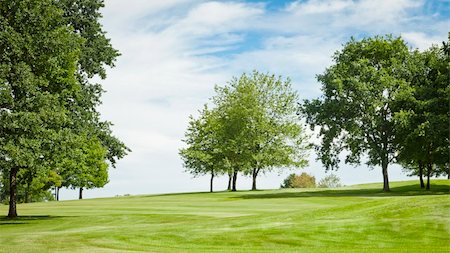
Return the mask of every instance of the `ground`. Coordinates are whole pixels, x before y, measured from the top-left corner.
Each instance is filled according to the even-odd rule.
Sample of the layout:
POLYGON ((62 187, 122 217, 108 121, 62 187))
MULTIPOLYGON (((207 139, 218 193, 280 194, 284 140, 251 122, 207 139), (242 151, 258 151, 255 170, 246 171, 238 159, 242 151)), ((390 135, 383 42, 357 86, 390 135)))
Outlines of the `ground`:
MULTIPOLYGON (((21 217, 15 220, 0 217, 0 252, 228 252, 417 252, 450 252, 450 180, 434 180, 431 191, 420 190, 417 181, 393 182, 391 193, 381 193, 382 184, 361 185, 334 190, 319 189, 250 191, 136 196, 25 204, 18 205, 18 212, 21 217)), ((7 214, 7 205, 0 205, 0 213, 7 214)))

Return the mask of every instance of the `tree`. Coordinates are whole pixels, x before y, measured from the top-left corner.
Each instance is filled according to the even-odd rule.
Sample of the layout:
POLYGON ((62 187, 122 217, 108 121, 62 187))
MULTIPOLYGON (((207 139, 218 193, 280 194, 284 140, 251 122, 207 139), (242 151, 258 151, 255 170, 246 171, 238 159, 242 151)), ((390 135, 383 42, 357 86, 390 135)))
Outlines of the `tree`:
POLYGON ((67 154, 60 164, 54 165, 58 168, 62 168, 58 172, 62 178, 62 183, 60 186, 73 188, 71 189, 79 188, 79 199, 82 199, 82 194, 84 189, 88 189, 102 187, 108 182, 108 164, 106 159, 107 151, 102 145, 100 139, 86 136, 77 136, 77 141, 73 143, 74 152, 67 154))
MULTIPOLYGON (((131 151, 127 146, 112 134, 111 127, 112 123, 100 120, 100 115, 96 109, 101 103, 101 97, 103 90, 100 84, 92 83, 89 80, 96 75, 105 80, 106 76, 105 66, 114 67, 115 60, 120 54, 117 50, 113 48, 110 41, 103 30, 99 20, 102 16, 100 9, 104 7, 104 0, 63 0, 58 2, 59 6, 64 12, 64 20, 73 30, 73 32, 80 35, 84 42, 81 47, 77 71, 77 78, 81 86, 81 90, 75 100, 71 100, 70 109, 71 107, 70 116, 73 119, 70 127, 77 134, 81 136, 85 135, 94 136, 99 140, 106 151, 106 159, 112 167, 115 167, 117 160, 123 158, 127 153, 131 151)), ((76 173, 76 169, 62 168, 59 170, 69 170, 65 175, 72 173, 78 174, 78 177, 83 177, 82 173, 76 173)), ((76 187, 76 185, 72 184, 73 180, 65 180, 64 187, 76 187)), ((90 186, 99 185, 95 187, 102 187, 104 184, 95 183, 90 186)), ((66 159, 64 152, 62 159, 66 159)), ((81 197, 82 187, 80 187, 80 195, 81 197)), ((86 153, 79 153, 86 156, 86 153)), ((90 168, 95 171, 97 168, 90 168)), ((76 160, 78 159, 72 156, 76 160)))
POLYGON ((404 165, 405 169, 410 170, 411 174, 420 176, 421 188, 424 188, 423 176, 425 172, 427 179, 426 189, 430 189, 430 176, 441 173, 448 164, 449 131, 449 125, 448 120, 449 116, 450 94, 450 89, 448 85, 449 61, 448 43, 443 42, 442 47, 434 46, 423 52, 415 51, 411 53, 411 60, 408 66, 411 77, 411 85, 413 92, 407 96, 403 97, 399 104, 400 112, 395 115, 396 125, 399 144, 399 161, 404 165))
POLYGON ((302 167, 307 165, 306 152, 309 147, 306 143, 306 137, 296 114, 297 108, 298 94, 292 89, 290 80, 255 71, 250 75, 244 74, 239 78, 234 78, 229 82, 228 86, 216 88, 217 95, 214 99, 221 115, 224 137, 226 156, 233 169, 233 179, 232 190, 235 190, 237 172, 241 171, 245 174, 252 176, 252 190, 256 190, 256 180, 259 172, 266 172, 278 167, 302 167))
POLYGON ((189 126, 185 134, 186 139, 182 140, 189 146, 180 150, 180 155, 183 161, 184 166, 188 172, 196 176, 210 174, 210 192, 213 192, 213 183, 214 177, 224 172, 225 164, 225 159, 221 151, 222 150, 218 132, 219 130, 217 123, 217 115, 215 110, 209 110, 206 104, 204 108, 200 113, 200 116, 197 120, 190 116, 189 126))
POLYGON ((251 149, 252 147, 249 141, 248 130, 251 120, 251 108, 247 105, 254 101, 247 89, 248 87, 239 86, 239 79, 233 78, 227 86, 221 87, 216 86, 215 90, 217 94, 213 97, 213 101, 216 107, 217 114, 218 134, 217 136, 222 146, 221 152, 229 167, 229 173, 231 176, 231 191, 236 191, 237 177, 239 172, 250 169, 250 158, 252 155, 251 149))
POLYGON ((334 174, 330 174, 321 179, 317 185, 318 188, 334 188, 341 187, 340 178, 334 174))
POLYGON ((89 78, 98 75, 105 78, 104 65, 113 66, 114 59, 119 55, 112 47, 98 21, 101 16, 99 10, 104 5, 102 0, 71 0, 53 1, 49 0, 37 1, 30 0, 20 1, 7 0, 0 3, 0 163, 4 171, 3 175, 9 175, 10 208, 8 216, 12 218, 16 217, 17 177, 19 171, 27 178, 27 182, 33 182, 32 178, 38 175, 44 175, 51 171, 60 172, 64 169, 57 166, 70 158, 76 161, 87 157, 86 153, 73 151, 67 146, 62 146, 61 143, 69 143, 81 136, 92 136, 84 141, 98 139, 107 155, 95 157, 105 162, 107 158, 113 166, 116 160, 124 156, 129 150, 126 146, 111 134, 110 123, 101 121, 95 107, 100 103, 101 85, 89 83, 89 78), (83 157, 76 158, 76 153, 83 157))
POLYGON ((340 161, 339 154, 345 150, 349 153, 345 159, 346 163, 358 165, 363 155, 367 155, 367 165, 372 166, 381 166, 383 177, 383 191, 390 191, 388 175, 388 165, 396 161, 397 144, 393 117, 397 111, 395 105, 399 97, 408 96, 412 92, 409 86, 406 64, 409 54, 409 50, 403 39, 390 36, 383 37, 378 36, 357 41, 352 38, 341 51, 337 51, 334 56, 335 64, 326 69, 324 73, 316 77, 322 84, 323 97, 317 99, 305 101, 301 109, 312 129, 317 125, 320 129, 321 145, 317 148, 318 156, 327 169, 333 169, 338 167, 340 161))
POLYGON ((291 174, 286 178, 281 186, 281 188, 316 188, 315 177, 304 172, 299 175, 293 174, 291 174))
POLYGON ((53 1, 46 0, 42 1, 15 1, 7 0, 0 2, 0 126, 0 157, 2 161, 3 168, 9 176, 9 185, 10 199, 8 216, 12 218, 16 217, 17 175, 19 171, 25 170, 31 173, 37 173, 48 168, 46 162, 51 160, 54 141, 62 137, 62 130, 67 121, 67 109, 65 103, 77 89, 77 81, 75 77, 75 73, 81 40, 79 36, 71 31, 62 21, 62 12, 55 6, 53 1))
MULTIPOLYGON (((252 149, 251 164, 253 164, 251 171, 249 173, 252 177, 252 190, 256 190, 256 178, 261 171, 266 172, 278 167, 292 167, 299 168, 307 165, 306 152, 309 148, 306 141, 306 137, 302 128, 299 122, 299 118, 297 114, 298 94, 293 90, 289 79, 284 80, 279 76, 264 74, 254 71, 247 81, 242 84, 250 86, 250 96, 255 101, 247 105, 252 111, 248 136, 250 136, 252 149)), ((241 78, 245 78, 244 74, 241 78)))
POLYGON ((307 163, 305 157, 309 146, 306 141, 306 137, 299 123, 299 119, 296 113, 298 97, 297 93, 292 90, 290 80, 254 71, 251 75, 243 74, 238 78, 234 78, 224 87, 216 87, 216 95, 212 98, 214 109, 205 108, 198 119, 191 118, 184 142, 189 146, 179 152, 188 171, 196 176, 211 173, 211 189, 214 175, 218 173, 225 173, 229 175, 229 190, 236 191, 237 174, 241 172, 246 175, 251 175, 253 180, 252 189, 256 191, 256 179, 259 173, 282 167, 304 167, 307 163))

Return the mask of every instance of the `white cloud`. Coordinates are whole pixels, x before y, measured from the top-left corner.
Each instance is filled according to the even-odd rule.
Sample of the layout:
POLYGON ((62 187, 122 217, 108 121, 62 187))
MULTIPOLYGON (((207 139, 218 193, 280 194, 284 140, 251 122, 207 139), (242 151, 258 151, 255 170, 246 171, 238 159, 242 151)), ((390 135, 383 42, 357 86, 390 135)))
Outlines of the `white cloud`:
POLYGON ((119 33, 126 34, 141 30, 148 27, 149 23, 137 23, 137 21, 144 21, 146 17, 153 22, 163 23, 163 24, 168 22, 165 20, 152 19, 151 16, 157 16, 160 14, 186 5, 194 0, 168 0, 160 1, 150 0, 152 1, 144 0, 105 0, 105 7, 102 11, 104 19, 103 23, 109 33, 119 33))
POLYGON ((417 48, 420 50, 424 50, 428 48, 434 44, 435 45, 440 45, 442 41, 443 41, 447 40, 445 36, 427 36, 425 33, 421 32, 404 32, 406 33, 402 33, 402 38, 403 38, 408 42, 415 48, 417 48))
POLYGON ((338 0, 334 1, 326 0, 311 0, 309 1, 296 1, 286 7, 286 12, 288 15, 283 19, 292 20, 301 20, 301 24, 307 29, 312 27, 317 28, 321 31, 330 32, 330 28, 335 29, 342 29, 361 30, 361 29, 378 32, 389 29, 393 32, 400 26, 409 20, 408 10, 421 7, 424 3, 420 0, 398 0, 394 1, 388 0, 380 0, 376 1, 368 0, 353 1, 349 0, 338 0))
POLYGON ((339 0, 333 1, 328 1, 312 0, 307 2, 297 1, 293 2, 287 6, 286 11, 293 12, 297 14, 307 14, 328 13, 333 12, 340 11, 347 8, 353 4, 352 1, 343 1, 339 0))
POLYGON ((207 2, 194 7, 188 14, 185 19, 182 20, 171 29, 173 29, 180 33, 188 33, 192 35, 208 35, 216 33, 220 33, 239 30, 242 29, 247 28, 252 24, 247 22, 265 13, 262 5, 254 5, 242 3, 224 2, 207 2))

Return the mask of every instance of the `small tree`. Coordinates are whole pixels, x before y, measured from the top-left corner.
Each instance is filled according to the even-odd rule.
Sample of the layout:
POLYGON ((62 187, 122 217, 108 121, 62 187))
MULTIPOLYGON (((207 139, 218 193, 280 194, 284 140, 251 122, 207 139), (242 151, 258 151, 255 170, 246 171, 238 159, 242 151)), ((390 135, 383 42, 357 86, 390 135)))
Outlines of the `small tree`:
POLYGON ((281 188, 315 188, 316 186, 315 177, 303 172, 301 175, 291 174, 286 178, 281 186, 281 188))
POLYGON ((224 172, 225 164, 225 159, 222 150, 222 146, 219 138, 219 130, 216 119, 218 113, 213 110, 209 110, 206 105, 200 113, 200 117, 197 119, 190 117, 189 126, 185 134, 186 139, 182 140, 188 145, 188 147, 181 149, 179 153, 183 161, 183 164, 187 171, 195 176, 210 174, 211 175, 210 182, 210 192, 213 192, 213 181, 215 176, 224 172))
POLYGON ((330 174, 321 179, 317 185, 318 188, 334 188, 341 187, 340 179, 337 175, 333 174, 330 174))

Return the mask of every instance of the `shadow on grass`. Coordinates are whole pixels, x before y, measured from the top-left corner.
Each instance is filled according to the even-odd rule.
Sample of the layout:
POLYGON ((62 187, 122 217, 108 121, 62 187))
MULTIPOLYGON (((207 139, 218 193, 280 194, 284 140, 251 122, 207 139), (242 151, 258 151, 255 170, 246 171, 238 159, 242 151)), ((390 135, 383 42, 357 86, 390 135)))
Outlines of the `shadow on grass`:
POLYGON ((349 189, 319 190, 315 189, 310 191, 306 190, 301 192, 288 192, 253 194, 247 194, 234 197, 232 198, 251 199, 260 199, 283 198, 291 198, 314 197, 380 197, 403 196, 435 195, 443 195, 450 194, 450 186, 446 185, 432 185, 432 188, 430 190, 420 189, 420 186, 412 185, 408 185, 406 186, 392 187, 390 192, 384 192, 380 189, 349 189))
POLYGON ((0 226, 3 225, 17 225, 28 224, 32 221, 52 220, 57 219, 63 218, 65 216, 56 216, 43 215, 39 216, 19 216, 15 218, 10 218, 6 216, 0 217, 0 226))

